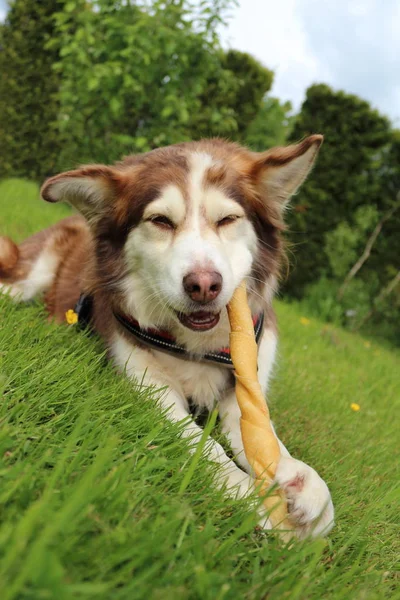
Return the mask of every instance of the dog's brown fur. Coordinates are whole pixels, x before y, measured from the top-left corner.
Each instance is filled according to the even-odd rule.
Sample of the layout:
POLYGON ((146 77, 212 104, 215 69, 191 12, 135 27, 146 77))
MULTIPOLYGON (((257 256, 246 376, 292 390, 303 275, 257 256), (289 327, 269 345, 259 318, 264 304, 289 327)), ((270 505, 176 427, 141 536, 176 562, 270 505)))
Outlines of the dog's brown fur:
MULTIPOLYGON (((311 136, 299 144, 258 154, 219 139, 180 144, 127 158, 113 166, 91 165, 50 178, 42 187, 42 197, 49 202, 68 201, 83 214, 70 217, 30 238, 17 247, 9 238, 0 238, 0 289, 26 301, 42 291, 51 320, 64 321, 66 312, 74 307, 82 291, 93 297, 93 327, 102 336, 116 366, 134 380, 169 390, 159 400, 172 420, 181 421, 189 415, 188 398, 200 407, 219 405, 222 431, 227 435, 239 463, 248 474, 230 461, 219 444, 212 441, 210 457, 221 465, 222 479, 235 494, 246 495, 253 484, 251 469, 244 455, 239 423, 238 409, 230 371, 223 365, 200 362, 203 355, 228 345, 229 325, 225 308, 236 286, 246 277, 252 314, 265 313, 264 330, 259 342, 258 373, 265 394, 274 359, 277 337, 272 301, 285 255, 281 235, 284 228, 283 216, 286 203, 308 174, 322 141, 322 136, 311 136), (121 325, 115 314, 121 312, 137 319, 143 329, 164 327, 187 350, 185 367, 179 357, 143 345, 121 325), (216 275, 223 282, 214 301, 197 301, 185 286, 185 279, 199 274, 216 275)), ((277 470, 276 481, 287 493, 298 536, 325 534, 333 526, 333 507, 327 486, 313 469, 292 457, 280 442, 282 457, 277 470)), ((183 427, 182 432, 196 442, 201 439, 202 431, 193 422, 183 427)))
MULTIPOLYGON (((111 317, 110 308, 118 304, 118 292, 115 285, 123 274, 121 252, 129 232, 140 220, 144 209, 171 180, 187 196, 186 181, 188 170, 186 154, 190 150, 209 153, 218 163, 205 174, 205 185, 218 187, 243 206, 254 226, 259 240, 258 255, 253 267, 254 289, 259 294, 267 278, 278 276, 285 255, 280 234, 283 230, 282 205, 284 198, 271 194, 261 179, 266 170, 281 166, 301 155, 313 145, 317 148, 322 140, 322 136, 311 136, 298 145, 275 149, 261 154, 251 152, 235 144, 229 144, 219 139, 180 144, 156 150, 143 155, 129 157, 112 167, 92 165, 68 173, 69 178, 91 177, 99 180, 108 191, 111 199, 102 211, 101 216, 89 226, 82 216, 73 216, 33 236, 18 247, 9 238, 0 238, 0 280, 8 285, 26 278, 39 253, 45 248, 52 249, 59 257, 59 264, 54 282, 44 299, 50 316, 62 322, 66 310, 74 306, 81 291, 91 292, 95 297, 95 322, 104 335, 105 314, 111 317), (96 320, 98 311, 103 316, 96 320)), ((65 176, 62 174, 49 179, 42 188, 42 197, 52 203, 52 185, 65 176)), ((82 210, 90 222, 90 207, 82 210)))

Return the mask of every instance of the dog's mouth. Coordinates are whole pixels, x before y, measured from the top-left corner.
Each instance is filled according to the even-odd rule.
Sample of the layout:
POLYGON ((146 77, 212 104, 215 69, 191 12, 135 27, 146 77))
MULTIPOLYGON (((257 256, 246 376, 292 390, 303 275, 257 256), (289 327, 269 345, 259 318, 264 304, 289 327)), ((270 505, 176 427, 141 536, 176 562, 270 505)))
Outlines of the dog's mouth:
POLYGON ((208 311, 196 311, 191 313, 186 314, 179 312, 176 313, 178 318, 182 325, 194 331, 206 331, 210 330, 215 327, 218 323, 220 319, 220 313, 216 314, 208 311))

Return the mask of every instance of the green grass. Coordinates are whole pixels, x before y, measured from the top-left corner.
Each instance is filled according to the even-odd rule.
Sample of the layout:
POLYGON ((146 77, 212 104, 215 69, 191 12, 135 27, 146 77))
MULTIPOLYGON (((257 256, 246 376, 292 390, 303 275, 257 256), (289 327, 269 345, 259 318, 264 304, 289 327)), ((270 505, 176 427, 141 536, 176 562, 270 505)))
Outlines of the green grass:
MULTIPOLYGON (((398 553, 398 438, 395 419, 399 408, 400 356, 363 339, 314 321, 304 325, 299 320, 303 315, 296 306, 277 303, 281 334, 280 359, 269 401, 280 435, 294 455, 313 465, 329 483, 336 508, 337 525, 327 541, 297 542, 287 548, 273 536, 257 531, 256 517, 246 501, 227 500, 212 485, 215 469, 202 457, 189 478, 193 458, 179 435, 179 426, 168 423, 151 401, 152 390, 134 388, 106 362, 100 342, 70 328, 47 323, 41 304, 23 306, 0 297, 0 559, 0 598, 5 599, 145 599, 158 600, 297 599, 318 600, 322 598, 350 600, 400 598, 396 580, 398 553), (353 401, 361 406, 358 412, 351 411, 353 401)), ((19 239, 68 213, 65 207, 44 205, 37 198, 37 188, 31 183, 11 181, 0 184, 0 231, 19 239)))
POLYGON ((39 192, 39 187, 34 183, 29 181, 17 179, 10 179, 0 182, 0 235, 8 235, 17 241, 21 241, 25 238, 63 218, 69 215, 71 211, 67 205, 57 204, 50 204, 40 199, 39 192))

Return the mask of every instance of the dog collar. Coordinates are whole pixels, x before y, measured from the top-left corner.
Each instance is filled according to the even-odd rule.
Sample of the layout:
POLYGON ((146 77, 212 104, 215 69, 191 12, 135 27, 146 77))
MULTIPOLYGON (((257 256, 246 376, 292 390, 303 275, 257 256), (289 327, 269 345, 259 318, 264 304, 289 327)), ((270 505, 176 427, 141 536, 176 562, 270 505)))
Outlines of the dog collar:
MULTIPOLYGON (((203 355, 197 355, 188 351, 185 347, 178 344, 173 336, 169 332, 151 328, 145 329, 141 328, 138 322, 132 317, 119 313, 114 312, 114 315, 117 320, 124 328, 141 342, 158 350, 173 354, 185 359, 191 359, 195 358, 200 361, 210 363, 214 363, 225 366, 232 369, 234 368, 230 353, 230 347, 225 347, 214 352, 210 352, 203 355)), ((264 313, 260 313, 259 315, 253 318, 253 322, 256 341, 258 342, 261 336, 264 320, 264 313)))
MULTIPOLYGON (((146 345, 161 351, 178 356, 183 359, 191 359, 195 358, 199 361, 223 365, 230 369, 234 368, 230 353, 230 347, 225 347, 214 352, 210 352, 203 355, 197 355, 188 351, 185 347, 178 344, 173 336, 167 331, 150 328, 141 328, 137 320, 130 316, 121 313, 113 312, 115 318, 121 326, 137 339, 146 345)), ((93 307, 93 297, 88 294, 81 294, 75 308, 78 324, 81 328, 85 328, 89 327, 92 317, 93 307)), ((264 321, 264 313, 262 312, 253 318, 253 322, 256 341, 258 343, 261 337, 264 321)))

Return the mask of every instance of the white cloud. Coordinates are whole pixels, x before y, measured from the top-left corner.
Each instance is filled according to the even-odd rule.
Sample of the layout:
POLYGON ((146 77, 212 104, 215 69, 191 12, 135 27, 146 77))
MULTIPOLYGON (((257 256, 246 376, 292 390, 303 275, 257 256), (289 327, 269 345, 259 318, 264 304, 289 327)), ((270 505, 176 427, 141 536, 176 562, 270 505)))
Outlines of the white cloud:
POLYGON ((304 98, 305 89, 314 82, 323 82, 348 92, 357 94, 369 101, 382 112, 387 114, 395 121, 400 118, 400 2, 396 0, 334 0, 327 2, 316 0, 242 0, 226 31, 222 33, 224 44, 249 52, 275 71, 275 80, 272 93, 285 100, 289 98, 297 109, 304 98))
MULTIPOLYGON (((240 5, 233 13, 233 17, 227 29, 222 31, 223 44, 252 54, 276 73, 272 93, 283 100, 291 100, 296 111, 304 98, 306 88, 313 83, 322 82, 362 97, 369 101, 382 112, 389 115, 396 125, 400 127, 400 0, 240 0, 240 5)), ((0 21, 4 19, 6 3, 0 0, 0 21)))
POLYGON ((320 68, 318 57, 310 51, 306 33, 296 12, 297 0, 282 0, 275 2, 256 0, 242 0, 242 1, 227 29, 222 34, 224 44, 252 54, 268 67, 274 70, 275 74, 273 93, 284 100, 289 99, 298 107, 303 97, 304 90, 318 75, 320 68))

